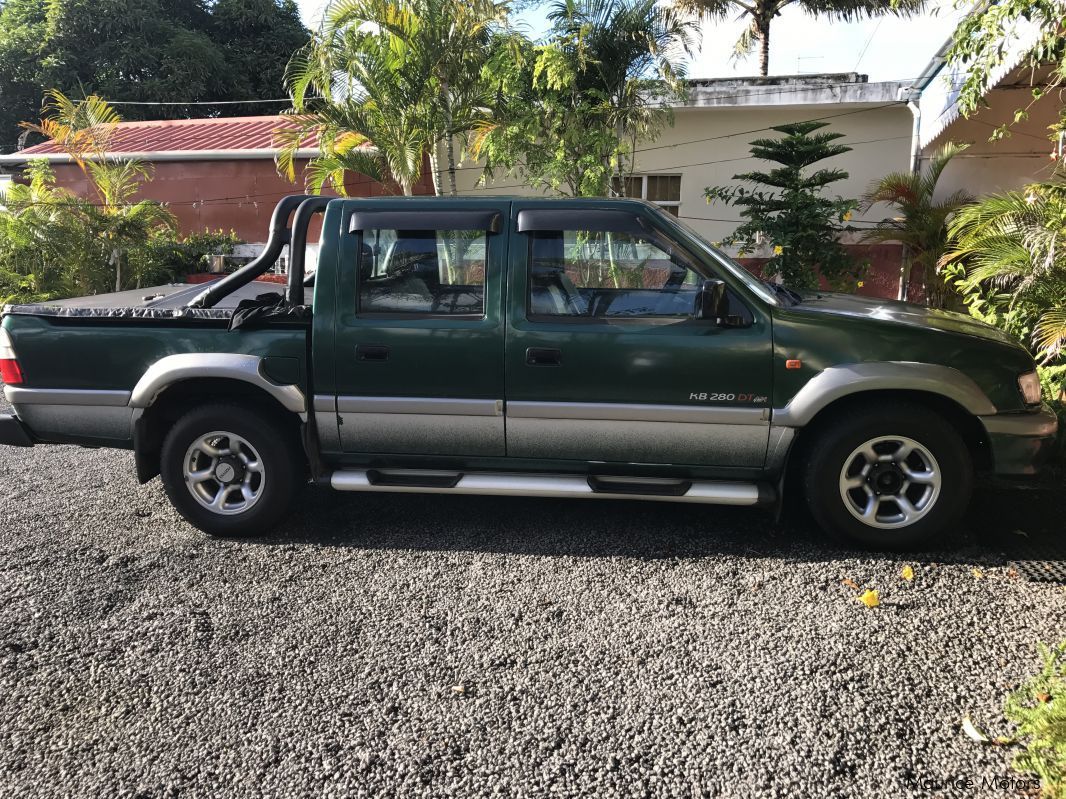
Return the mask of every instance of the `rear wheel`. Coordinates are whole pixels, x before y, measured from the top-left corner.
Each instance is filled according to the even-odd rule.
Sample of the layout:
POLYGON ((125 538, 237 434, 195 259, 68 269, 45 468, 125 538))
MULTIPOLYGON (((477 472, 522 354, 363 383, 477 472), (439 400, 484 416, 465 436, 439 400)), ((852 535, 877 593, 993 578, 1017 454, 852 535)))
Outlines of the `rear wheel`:
POLYGON ((194 409, 178 420, 164 439, 161 461, 161 477, 170 501, 185 519, 204 532, 218 536, 244 536, 265 532, 279 522, 289 507, 296 487, 300 456, 290 431, 270 414, 236 405, 218 404, 194 409))
POLYGON ((972 490, 973 470, 969 451, 955 428, 945 419, 921 405, 903 402, 849 409, 814 433, 817 437, 804 466, 807 502, 818 524, 829 533, 874 549, 905 549, 926 544, 961 518, 968 504, 972 490))

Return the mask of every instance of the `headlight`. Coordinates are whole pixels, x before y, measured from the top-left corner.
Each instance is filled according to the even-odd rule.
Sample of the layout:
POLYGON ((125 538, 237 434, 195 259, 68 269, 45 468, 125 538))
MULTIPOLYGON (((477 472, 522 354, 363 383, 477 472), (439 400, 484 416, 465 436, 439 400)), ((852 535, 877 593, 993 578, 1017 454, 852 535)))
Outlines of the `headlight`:
POLYGON ((1018 376, 1018 386, 1026 404, 1032 405, 1039 404, 1042 398, 1041 385, 1036 371, 1032 371, 1018 376))

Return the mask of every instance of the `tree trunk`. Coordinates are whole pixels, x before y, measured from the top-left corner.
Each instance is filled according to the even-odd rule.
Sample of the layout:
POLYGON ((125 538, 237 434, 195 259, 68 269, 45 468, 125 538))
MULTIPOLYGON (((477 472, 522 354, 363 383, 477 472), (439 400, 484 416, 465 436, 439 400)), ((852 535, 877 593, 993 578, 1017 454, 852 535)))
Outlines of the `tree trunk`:
POLYGON ((454 138, 449 134, 447 141, 447 153, 450 196, 457 196, 456 163, 454 149, 454 138))
POLYGON ((436 140, 431 146, 429 156, 432 183, 435 196, 441 196, 442 192, 440 180, 439 157, 438 153, 440 142, 436 140))
POLYGON ((760 75, 764 77, 768 76, 770 36, 770 23, 768 21, 759 26, 760 50, 760 75))
POLYGON ((122 289, 122 262, 121 251, 117 248, 112 250, 111 259, 115 269, 116 280, 115 285, 115 292, 120 292, 122 289))
MULTIPOLYGON (((625 130, 621 123, 616 124, 615 133, 618 144, 615 161, 615 168, 612 180, 616 178, 620 186, 623 187, 623 196, 625 196, 624 186, 625 160, 622 154, 622 142, 625 137, 625 130)), ((607 188, 607 196, 611 195, 612 186, 609 184, 607 188)), ((631 158, 630 171, 632 171, 632 163, 636 158, 631 158)), ((621 100, 617 103, 621 106, 621 100)))
POLYGON ((908 299, 912 266, 912 258, 910 248, 905 244, 903 250, 899 284, 898 288, 897 299, 901 301, 907 301, 908 299))
POLYGON ((444 100, 446 136, 446 152, 448 165, 450 196, 457 196, 456 168, 454 148, 453 123, 453 116, 450 93, 450 88, 448 82, 444 81, 441 88, 444 100))

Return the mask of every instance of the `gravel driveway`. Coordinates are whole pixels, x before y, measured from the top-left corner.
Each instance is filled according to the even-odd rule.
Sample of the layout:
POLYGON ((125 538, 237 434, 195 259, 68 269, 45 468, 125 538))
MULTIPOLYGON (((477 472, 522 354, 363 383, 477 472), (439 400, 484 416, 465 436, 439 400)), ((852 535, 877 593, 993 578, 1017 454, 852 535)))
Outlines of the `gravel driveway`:
MULTIPOLYGON (((375 495, 345 496, 308 488, 297 514, 270 538, 241 542, 207 540, 170 511, 158 482, 138 488, 127 453, 39 447, 28 451, 0 447, 0 796, 702 796, 1012 796, 1015 792, 981 783, 1008 775, 1009 751, 972 743, 958 729, 964 714, 1002 733, 998 712, 1004 694, 1036 665, 1035 641, 1062 638, 1066 629, 1066 589, 1019 579, 996 552, 961 530, 945 552, 908 557, 860 555, 831 548, 809 533, 781 528, 757 511, 633 503, 375 495), (882 607, 866 609, 844 580, 881 591, 882 607), (973 788, 934 787, 970 777, 973 788), (913 583, 898 577, 906 563, 915 569, 913 583)), ((1005 493, 992 503, 1002 510, 1025 496, 1005 493)))

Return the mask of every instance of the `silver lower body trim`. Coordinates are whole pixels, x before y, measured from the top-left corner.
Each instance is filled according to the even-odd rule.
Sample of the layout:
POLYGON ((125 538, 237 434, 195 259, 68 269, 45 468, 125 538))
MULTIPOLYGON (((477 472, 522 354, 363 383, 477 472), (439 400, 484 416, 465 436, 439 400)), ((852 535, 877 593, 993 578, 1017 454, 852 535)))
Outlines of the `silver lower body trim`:
POLYGON ((540 497, 606 499, 627 499, 742 506, 753 506, 760 503, 760 487, 753 483, 714 481, 692 481, 688 491, 681 495, 647 494, 634 493, 630 490, 623 493, 593 490, 586 476, 572 475, 486 473, 469 473, 460 475, 454 486, 383 485, 374 481, 367 470, 343 470, 332 473, 329 484, 338 491, 455 494, 500 496, 531 496, 540 497))
POLYGON ((503 416, 474 416, 442 414, 384 413, 350 413, 340 412, 339 441, 344 452, 358 452, 431 455, 488 456, 505 456, 505 429, 503 416))
POLYGON ((560 418, 544 419, 507 416, 507 454, 511 457, 638 463, 703 464, 733 467, 760 467, 765 461, 769 428, 767 424, 697 424, 678 422, 560 418))
POLYGON ((133 409, 129 407, 100 405, 38 404, 31 403, 15 405, 15 410, 18 416, 38 439, 58 441, 88 439, 104 443, 117 442, 127 442, 132 440, 133 409))
POLYGON ((115 407, 128 405, 132 392, 119 390, 89 390, 28 388, 16 386, 4 386, 5 397, 11 405, 92 406, 115 407))
POLYGON ((373 397, 338 396, 336 402, 340 450, 351 452, 436 455, 482 456, 505 456, 505 431, 502 400, 490 399, 373 397))

